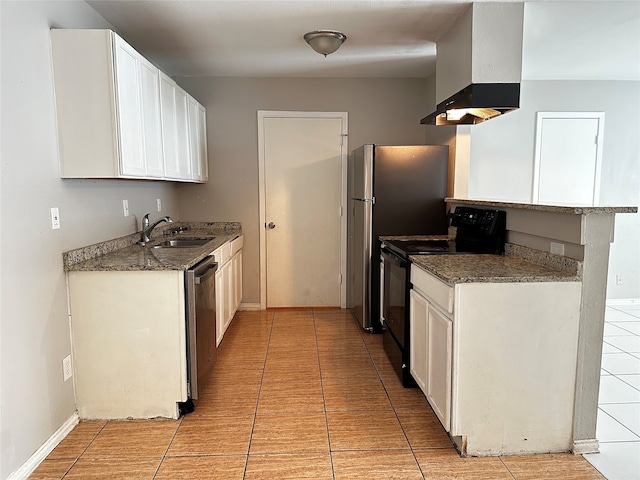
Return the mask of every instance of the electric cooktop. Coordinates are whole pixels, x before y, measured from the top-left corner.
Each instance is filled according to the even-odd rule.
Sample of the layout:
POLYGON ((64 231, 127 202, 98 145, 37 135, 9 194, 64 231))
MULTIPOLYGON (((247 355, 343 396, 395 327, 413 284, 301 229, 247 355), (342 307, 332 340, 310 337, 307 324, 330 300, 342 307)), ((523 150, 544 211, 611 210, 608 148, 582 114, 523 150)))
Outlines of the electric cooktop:
POLYGON ((450 214, 450 225, 457 228, 456 240, 403 240, 399 239, 393 240, 385 240, 384 245, 390 250, 404 258, 410 255, 482 253, 499 254, 503 253, 506 231, 506 215, 505 211, 468 207, 457 207, 455 211, 450 214))

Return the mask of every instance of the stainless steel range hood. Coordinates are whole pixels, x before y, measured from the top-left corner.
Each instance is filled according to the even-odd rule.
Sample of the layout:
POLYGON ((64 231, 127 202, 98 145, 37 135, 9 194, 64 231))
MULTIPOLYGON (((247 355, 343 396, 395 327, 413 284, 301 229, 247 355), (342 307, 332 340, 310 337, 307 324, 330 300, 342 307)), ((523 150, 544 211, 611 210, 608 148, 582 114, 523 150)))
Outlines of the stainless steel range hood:
POLYGON ((519 108, 520 90, 520 83, 477 83, 470 85, 438 104, 435 111, 421 119, 420 123, 428 125, 444 125, 477 124, 519 108))
POLYGON ((473 2, 437 42, 435 81, 434 112, 421 119, 420 123, 427 125, 471 125, 483 122, 519 108, 520 104, 520 84, 522 77, 522 42, 524 26, 524 4, 512 2, 473 2))

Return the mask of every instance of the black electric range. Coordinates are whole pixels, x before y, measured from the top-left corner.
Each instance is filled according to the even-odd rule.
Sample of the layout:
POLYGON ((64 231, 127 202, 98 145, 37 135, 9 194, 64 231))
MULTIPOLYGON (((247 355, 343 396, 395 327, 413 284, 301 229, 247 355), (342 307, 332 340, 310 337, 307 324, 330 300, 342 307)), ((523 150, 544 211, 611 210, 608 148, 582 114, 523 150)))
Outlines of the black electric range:
POLYGON ((405 239, 385 240, 382 245, 405 259, 410 255, 433 254, 453 254, 486 253, 501 254, 504 249, 506 226, 506 212, 498 210, 484 209, 469 207, 459 207, 449 215, 449 224, 457 229, 456 238, 448 240, 444 239, 405 239))
POLYGON ((506 231, 506 212, 498 210, 484 209, 469 207, 458 207, 449 215, 449 225, 456 228, 455 239, 426 239, 415 238, 386 240, 382 241, 381 254, 383 266, 382 319, 384 324, 383 335, 383 346, 402 382, 405 387, 412 387, 416 385, 409 371, 409 349, 410 341, 409 314, 410 268, 409 255, 455 254, 503 254, 506 231))

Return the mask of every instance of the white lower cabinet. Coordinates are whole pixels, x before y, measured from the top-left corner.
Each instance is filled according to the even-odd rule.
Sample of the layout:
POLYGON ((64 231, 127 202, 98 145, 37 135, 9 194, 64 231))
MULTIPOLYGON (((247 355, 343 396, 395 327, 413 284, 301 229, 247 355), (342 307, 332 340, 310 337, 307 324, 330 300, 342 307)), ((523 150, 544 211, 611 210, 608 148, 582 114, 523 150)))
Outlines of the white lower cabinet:
POLYGON ((451 287, 419 267, 411 265, 410 318, 410 371, 446 430, 464 454, 477 456, 569 451, 573 444, 573 424, 581 286, 580 282, 458 283, 451 287))
POLYGON ((427 378, 425 394, 434 411, 445 428, 446 432, 450 431, 451 395, 452 331, 452 320, 437 310, 433 305, 428 305, 427 348, 427 378))
POLYGON ((452 321, 441 313, 413 288, 410 292, 410 372, 432 407, 446 431, 450 431, 451 393, 452 326, 452 321))
POLYGON ((233 276, 234 280, 233 291, 234 295, 233 296, 234 311, 238 309, 242 299, 242 282, 243 278, 242 273, 242 250, 239 250, 233 257, 233 276))
POLYGON ((177 402, 187 401, 187 368, 184 271, 73 271, 68 274, 70 300, 74 377, 77 410, 81 419, 118 419, 131 418, 178 417, 177 402))
POLYGON ((428 301, 413 289, 410 292, 410 372, 421 390, 426 394, 427 376, 427 344, 428 340, 427 336, 428 328, 428 301))
POLYGON ((243 237, 240 236, 214 251, 212 255, 214 255, 218 264, 215 280, 216 284, 216 344, 219 345, 235 314, 240 304, 242 296, 242 253, 243 237))
MULTIPOLYGON (((71 319, 74 377, 77 410, 81 419, 151 418, 156 417, 177 418, 179 414, 177 403, 187 401, 187 346, 185 286, 185 271, 171 270, 141 271, 72 271, 68 273, 69 302, 71 319)), ((216 274, 217 319, 216 344, 220 342, 242 298, 240 272, 243 237, 239 236, 223 245, 212 253, 221 264, 216 274)))

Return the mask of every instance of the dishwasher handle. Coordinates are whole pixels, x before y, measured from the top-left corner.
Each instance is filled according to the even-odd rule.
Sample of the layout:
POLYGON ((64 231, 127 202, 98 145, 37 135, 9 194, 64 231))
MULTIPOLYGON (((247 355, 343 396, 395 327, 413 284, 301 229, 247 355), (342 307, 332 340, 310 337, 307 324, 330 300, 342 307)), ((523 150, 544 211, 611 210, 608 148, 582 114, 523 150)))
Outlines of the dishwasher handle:
POLYGON ((195 284, 199 285, 205 282, 212 276, 217 272, 218 263, 211 261, 206 261, 194 268, 194 276, 195 284))

